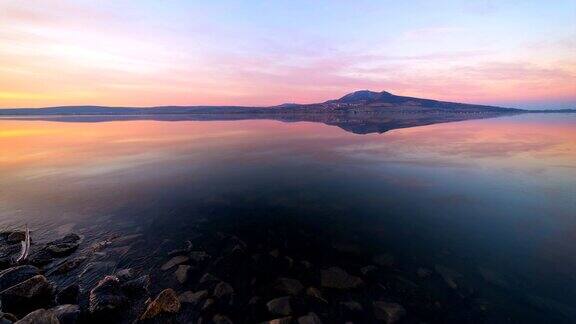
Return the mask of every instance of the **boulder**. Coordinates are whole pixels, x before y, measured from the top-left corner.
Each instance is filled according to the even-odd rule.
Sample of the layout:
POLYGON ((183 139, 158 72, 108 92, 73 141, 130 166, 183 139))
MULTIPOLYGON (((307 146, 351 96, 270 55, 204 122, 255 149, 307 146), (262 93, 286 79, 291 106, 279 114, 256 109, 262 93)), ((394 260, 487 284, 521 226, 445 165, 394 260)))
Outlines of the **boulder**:
POLYGON ((65 256, 70 254, 78 248, 79 244, 77 243, 60 243, 58 244, 47 245, 46 250, 51 254, 58 257, 65 256))
POLYGON ((349 301, 345 302, 341 302, 340 304, 343 310, 347 313, 359 313, 363 312, 363 308, 361 304, 355 301, 349 301))
POLYGON ((323 296, 323 295, 320 290, 314 287, 309 287, 306 291, 306 293, 307 295, 315 298, 325 303, 329 303, 328 302, 323 296))
POLYGON ((18 243, 25 240, 26 236, 25 231, 17 230, 12 232, 6 236, 6 241, 11 244, 14 243, 18 243))
POLYGON ((189 261, 189 257, 185 256, 176 256, 174 257, 173 257, 167 262, 163 265, 162 264, 161 270, 165 271, 175 266, 189 261))
POLYGON ((18 324, 58 324, 60 323, 56 315, 52 311, 44 309, 37 309, 24 317, 20 320, 15 323, 18 324))
POLYGON ((172 289, 168 288, 159 293, 159 295, 153 301, 149 303, 147 308, 140 318, 141 320, 152 319, 156 317, 161 314, 171 313, 175 313, 179 312, 180 308, 180 302, 177 295, 172 289))
POLYGON ((78 305, 68 304, 60 305, 51 309, 53 313, 57 318, 61 324, 73 324, 77 323, 80 315, 80 309, 78 305))
POLYGON ((288 296, 284 296, 286 297, 281 297, 274 299, 273 299, 266 304, 268 311, 272 314, 277 315, 281 315, 286 316, 291 314, 292 310, 290 302, 290 297, 288 296))
POLYGON ((80 265, 87 260, 87 256, 82 256, 78 257, 67 260, 56 268, 53 272, 55 274, 62 274, 67 273, 75 269, 80 265))
POLYGON ((65 244, 78 243, 79 240, 80 242, 81 237, 78 235, 74 233, 70 233, 72 234, 67 234, 67 235, 60 239, 55 240, 48 243, 47 244, 48 246, 53 245, 65 244))
POLYGON ((289 278, 278 278, 274 284, 274 289, 282 293, 292 295, 298 295, 304 288, 302 284, 298 280, 289 278))
POLYGON ((195 292, 195 293, 191 291, 186 291, 179 295, 178 299, 179 299, 181 303, 189 303, 193 305, 197 305, 202 301, 208 297, 209 293, 207 290, 200 290, 202 291, 195 292))
POLYGON ((98 282, 95 288, 90 291, 89 300, 89 311, 93 314, 102 315, 116 313, 123 309, 128 304, 128 300, 121 291, 119 279, 114 276, 107 276, 98 282))
POLYGON ((363 285, 363 281, 358 277, 350 275, 344 270, 340 268, 336 267, 332 267, 325 270, 321 270, 321 287, 340 289, 350 289, 357 288, 363 285))
POLYGON ((206 273, 200 278, 199 283, 206 283, 219 282, 220 280, 215 276, 209 273, 206 273))
POLYGON ((115 275, 120 281, 121 282, 125 282, 134 279, 135 276, 134 271, 132 268, 124 268, 126 269, 122 269, 116 272, 115 275))
POLYGON ((232 320, 230 320, 227 316, 219 314, 217 314, 213 316, 212 322, 215 324, 233 324, 232 320))
POLYGON ((191 260, 196 263, 202 263, 208 260, 211 256, 204 251, 193 251, 189 253, 189 255, 191 260))
POLYGON ((74 283, 67 286, 59 291, 56 296, 56 300, 57 304, 61 305, 66 304, 77 304, 79 300, 80 292, 80 288, 78 284, 74 283))
POLYGON ((0 272, 0 291, 6 289, 24 281, 32 277, 40 274, 40 270, 36 267, 29 265, 21 265, 4 270, 0 272))
POLYGON ((288 317, 279 318, 264 322, 260 323, 263 324, 290 324, 292 321, 292 317, 288 316, 288 317))
POLYGON ((37 275, 22 282, 4 290, 0 294, 1 303, 4 311, 22 315, 36 309, 48 306, 52 303, 53 299, 54 287, 43 275, 37 275))
POLYGON ((363 275, 368 277, 373 275, 377 270, 378 269, 376 266, 372 265, 369 265, 362 267, 360 270, 363 275))
POLYGON ((381 320, 388 324, 397 323, 402 317, 406 315, 406 311, 405 311, 404 307, 399 304, 395 303, 391 303, 379 301, 373 302, 374 313, 375 317, 379 320, 381 320))

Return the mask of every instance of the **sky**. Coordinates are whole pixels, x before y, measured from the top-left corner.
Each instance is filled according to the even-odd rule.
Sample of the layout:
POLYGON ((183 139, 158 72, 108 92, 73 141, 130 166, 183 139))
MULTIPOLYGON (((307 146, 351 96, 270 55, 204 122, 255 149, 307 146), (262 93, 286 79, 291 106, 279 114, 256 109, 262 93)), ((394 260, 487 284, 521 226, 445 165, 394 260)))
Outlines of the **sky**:
POLYGON ((275 105, 289 102, 310 103, 333 99, 356 90, 388 91, 396 94, 434 99, 525 108, 576 108, 576 0, 484 0, 346 1, 342 0, 324 1, 296 0, 284 1, 170 1, 0 0, 0 108, 35 107, 89 104, 115 106, 198 105, 275 105))

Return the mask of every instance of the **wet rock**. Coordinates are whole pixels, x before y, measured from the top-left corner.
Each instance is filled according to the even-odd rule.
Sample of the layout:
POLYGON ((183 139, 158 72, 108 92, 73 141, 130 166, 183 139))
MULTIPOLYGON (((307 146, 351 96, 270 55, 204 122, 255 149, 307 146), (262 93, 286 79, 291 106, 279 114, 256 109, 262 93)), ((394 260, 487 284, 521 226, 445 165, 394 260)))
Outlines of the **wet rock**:
POLYGON ((106 261, 97 261, 95 262, 89 262, 85 267, 78 277, 80 286, 85 289, 89 289, 93 287, 100 279, 107 275, 111 275, 114 271, 115 266, 114 262, 106 261))
POLYGON ((233 324, 232 320, 226 316, 225 315, 217 314, 215 314, 212 320, 214 324, 233 324))
POLYGON ((122 269, 116 272, 115 275, 119 280, 121 282, 125 282, 134 279, 135 274, 133 269, 131 268, 125 268, 127 269, 122 269))
POLYGON ((58 292, 56 296, 56 300, 57 304, 63 305, 64 304, 77 304, 79 299, 80 292, 80 288, 78 284, 76 283, 72 283, 74 284, 69 285, 58 292))
POLYGON ((321 324, 322 322, 318 316, 315 313, 311 312, 307 314, 309 315, 301 316, 298 320, 298 324, 321 324))
POLYGON ((172 289, 168 288, 159 293, 159 295, 150 303, 149 303, 147 308, 140 318, 141 320, 152 319, 156 317, 161 314, 178 313, 180 309, 180 302, 177 295, 172 289))
POLYGON ((93 314, 101 315, 106 314, 116 313, 127 306, 128 300, 123 294, 120 288, 120 281, 114 276, 107 276, 98 282, 98 285, 90 291, 89 300, 89 311, 93 314))
POLYGON ((59 324, 59 321, 55 314, 52 311, 44 309, 38 309, 30 313, 20 320, 15 323, 18 324, 59 324))
POLYGON ((80 309, 78 305, 66 304, 55 307, 50 310, 57 318, 61 324, 72 324, 77 323, 80 315, 80 309))
POLYGON ((270 257, 271 256, 275 258, 279 257, 280 253, 278 249, 276 249, 269 252, 270 257))
POLYGON ((271 314, 278 315, 284 315, 284 316, 292 314, 292 310, 290 302, 290 298, 291 297, 287 296, 286 297, 282 297, 274 299, 270 301, 266 304, 268 310, 271 314))
POLYGON ((376 266, 372 265, 369 265, 362 267, 360 270, 363 275, 368 277, 373 275, 377 270, 378 269, 376 266))
POLYGON ((349 301, 345 302, 341 302, 340 304, 343 309, 348 313, 358 313, 363 312, 363 308, 361 304, 355 301, 349 301))
POLYGON ((18 266, 7 269, 0 272, 0 291, 13 286, 36 275, 40 275, 40 270, 36 267, 29 265, 21 265, 23 266, 18 266))
POLYGON ((201 309, 201 310, 205 312, 206 311, 210 310, 214 305, 215 304, 215 300, 211 298, 208 298, 204 303, 201 309))
POLYGON ((70 233, 72 234, 67 234, 67 235, 60 239, 49 242, 47 245, 69 244, 74 243, 78 243, 78 242, 81 238, 80 236, 74 233, 70 233))
POLYGON ((381 320, 389 324, 397 323, 400 319, 406 315, 406 311, 405 311, 404 307, 399 304, 395 303, 390 303, 378 301, 373 303, 374 313, 375 317, 379 320, 381 320))
POLYGON ((323 296, 323 295, 320 290, 314 287, 309 287, 308 289, 307 287, 306 293, 307 295, 315 298, 325 303, 329 303, 328 302, 323 296))
POLYGON ((189 255, 190 259, 197 264, 202 263, 210 259, 212 257, 204 251, 193 251, 189 253, 189 255))
POLYGON ((214 297, 219 298, 227 297, 232 295, 234 292, 234 290, 232 286, 225 282, 219 282, 214 289, 214 294, 213 292, 214 297))
POLYGON ((17 243, 19 244, 9 244, 11 245, 0 244, 0 267, 4 269, 13 265, 13 261, 17 256, 20 252, 21 248, 21 244, 17 243))
POLYGON ((372 260, 374 263, 382 267, 393 267, 395 264, 395 259, 393 255, 389 254, 379 254, 381 255, 374 256, 372 260))
POLYGON ((11 244, 14 243, 18 243, 25 240, 26 236, 25 232, 20 230, 16 230, 18 231, 13 231, 7 235, 6 239, 7 243, 11 244))
POLYGON ((340 268, 336 267, 332 267, 325 270, 320 270, 321 280, 321 287, 340 289, 351 289, 360 287, 363 283, 362 279, 358 277, 350 275, 344 270, 340 268))
POLYGON ((202 301, 208 297, 209 293, 207 290, 200 290, 202 291, 195 292, 195 293, 191 291, 186 291, 179 295, 178 299, 179 299, 181 303, 189 303, 193 305, 197 305, 201 303, 202 301))
POLYGON ((17 314, 24 314, 32 310, 48 306, 52 303, 54 288, 52 284, 42 275, 37 275, 18 284, 4 290, 0 294, 1 303, 3 310, 17 314))
POLYGON ((79 244, 75 243, 60 243, 58 244, 47 245, 46 250, 51 254, 58 257, 65 256, 70 254, 78 248, 79 244))
POLYGON ((150 275, 142 275, 142 276, 122 283, 121 287, 122 291, 128 295, 133 296, 137 296, 145 294, 148 292, 148 288, 150 284, 150 275))
POLYGON ((189 257, 185 256, 176 256, 170 259, 170 260, 163 265, 162 264, 161 270, 165 271, 175 266, 189 261, 189 257))
POLYGON ((15 315, 8 313, 4 313, 0 312, 0 323, 3 324, 10 324, 18 321, 18 319, 15 315))
POLYGON ((206 273, 200 278, 199 283, 205 283, 218 282, 221 280, 219 279, 213 275, 209 273, 206 273))
POLYGON ((274 285, 274 289, 280 292, 291 295, 298 295, 304 288, 302 284, 298 280, 289 278, 280 278, 278 279, 277 279, 274 285))
POLYGON ((87 257, 83 256, 73 258, 66 261, 56 268, 53 272, 55 274, 62 274, 67 273, 75 269, 87 260, 87 257))
POLYGON ((290 324, 292 321, 292 317, 288 316, 289 317, 286 317, 275 319, 261 323, 262 324, 290 324))
POLYGON ((176 270, 175 273, 175 275, 179 283, 180 282, 182 284, 188 281, 188 274, 191 268, 191 266, 189 265, 179 265, 176 270))
POLYGON ((39 248, 34 248, 33 250, 32 248, 28 258, 28 263, 29 263, 36 266, 43 266, 48 264, 54 261, 54 257, 47 250, 39 248))

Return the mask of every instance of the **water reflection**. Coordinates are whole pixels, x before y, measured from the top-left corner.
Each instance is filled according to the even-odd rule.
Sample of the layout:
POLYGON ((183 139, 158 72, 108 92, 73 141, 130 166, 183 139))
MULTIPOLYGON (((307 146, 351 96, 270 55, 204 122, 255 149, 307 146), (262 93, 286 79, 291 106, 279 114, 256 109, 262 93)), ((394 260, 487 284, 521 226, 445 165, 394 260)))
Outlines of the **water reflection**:
POLYGON ((331 217, 352 224, 348 232, 385 246, 406 259, 416 259, 432 267, 437 263, 447 264, 463 273, 474 272, 514 287, 513 293, 527 296, 551 309, 571 314, 576 306, 576 257, 576 118, 571 115, 523 115, 496 119, 478 120, 393 130, 383 134, 356 135, 335 127, 308 122, 286 123, 275 121, 113 121, 98 123, 0 120, 0 220, 5 227, 30 223, 41 239, 55 232, 80 231, 93 241, 103 234, 121 230, 146 231, 153 224, 163 224, 165 230, 158 239, 173 235, 189 216, 205 210, 241 215, 245 213, 268 215, 270 210, 290 216, 317 218, 318 223, 331 217))

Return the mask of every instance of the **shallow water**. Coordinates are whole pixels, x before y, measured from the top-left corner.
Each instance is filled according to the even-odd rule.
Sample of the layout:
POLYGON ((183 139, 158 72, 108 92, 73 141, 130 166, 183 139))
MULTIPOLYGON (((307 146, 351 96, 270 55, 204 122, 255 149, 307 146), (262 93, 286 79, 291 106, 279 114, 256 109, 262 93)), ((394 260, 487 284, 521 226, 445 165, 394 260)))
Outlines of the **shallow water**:
MULTIPOLYGON (((228 227, 247 234, 257 243, 254 229, 273 230, 287 237, 303 230, 313 237, 311 249, 300 255, 327 267, 338 260, 321 256, 324 243, 332 248, 350 244, 363 252, 393 254, 404 270, 447 268, 479 292, 476 299, 491 305, 484 320, 570 320, 576 318, 576 203, 576 115, 537 114, 458 122, 394 130, 381 134, 356 135, 336 127, 307 122, 287 123, 276 121, 116 121, 93 123, 0 120, 0 224, 4 227, 31 226, 34 239, 41 242, 72 231, 83 235, 86 246, 114 235, 140 234, 140 244, 130 245, 131 253, 108 254, 117 266, 154 267, 167 260, 148 252, 168 240, 180 243, 189 238, 195 223, 214 221, 214 229, 228 227)), ((156 286, 166 286, 159 276, 156 286)), ((346 263, 344 253, 339 262, 346 263)))

